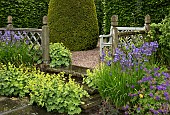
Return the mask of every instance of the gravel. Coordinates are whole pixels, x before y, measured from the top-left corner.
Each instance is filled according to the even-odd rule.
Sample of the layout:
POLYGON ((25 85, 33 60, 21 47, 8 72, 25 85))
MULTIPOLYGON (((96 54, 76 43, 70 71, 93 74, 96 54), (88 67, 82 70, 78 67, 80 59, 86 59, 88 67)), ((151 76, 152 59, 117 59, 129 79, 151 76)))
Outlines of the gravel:
POLYGON ((82 51, 76 51, 72 52, 72 65, 80 66, 90 68, 95 68, 99 63, 99 58, 100 60, 99 55, 99 47, 96 48, 92 50, 82 51))

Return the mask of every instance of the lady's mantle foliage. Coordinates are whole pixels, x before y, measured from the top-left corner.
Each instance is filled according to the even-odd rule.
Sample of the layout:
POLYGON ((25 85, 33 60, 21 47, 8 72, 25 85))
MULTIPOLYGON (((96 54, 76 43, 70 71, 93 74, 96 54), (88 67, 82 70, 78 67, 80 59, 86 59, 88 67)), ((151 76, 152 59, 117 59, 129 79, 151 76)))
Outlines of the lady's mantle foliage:
POLYGON ((7 68, 7 66, 6 65, 0 64, 0 95, 13 96, 18 96, 22 97, 29 94, 30 96, 30 103, 37 103, 37 105, 47 108, 48 111, 56 111, 60 113, 75 114, 79 114, 81 111, 80 105, 83 104, 82 100, 81 100, 83 96, 88 96, 87 91, 83 90, 83 86, 78 85, 69 75, 69 79, 65 78, 64 73, 57 74, 44 74, 46 73, 40 71, 35 68, 29 68, 22 65, 18 67, 16 67, 13 65, 9 63, 7 68))
POLYGON ((62 43, 52 43, 54 44, 50 44, 50 59, 51 59, 50 63, 50 67, 64 67, 62 66, 66 67, 70 65, 71 63, 71 54, 70 50, 65 47, 62 43))

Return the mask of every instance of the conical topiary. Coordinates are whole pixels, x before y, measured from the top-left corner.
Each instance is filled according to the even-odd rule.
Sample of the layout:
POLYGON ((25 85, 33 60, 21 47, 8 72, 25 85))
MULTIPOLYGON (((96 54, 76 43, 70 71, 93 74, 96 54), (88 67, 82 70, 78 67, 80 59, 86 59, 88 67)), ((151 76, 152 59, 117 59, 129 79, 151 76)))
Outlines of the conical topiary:
POLYGON ((96 47, 98 39, 98 30, 97 17, 95 7, 94 0, 50 0, 48 12, 48 17, 50 32, 50 42, 61 42, 68 48, 73 51, 84 50, 92 49, 96 47))

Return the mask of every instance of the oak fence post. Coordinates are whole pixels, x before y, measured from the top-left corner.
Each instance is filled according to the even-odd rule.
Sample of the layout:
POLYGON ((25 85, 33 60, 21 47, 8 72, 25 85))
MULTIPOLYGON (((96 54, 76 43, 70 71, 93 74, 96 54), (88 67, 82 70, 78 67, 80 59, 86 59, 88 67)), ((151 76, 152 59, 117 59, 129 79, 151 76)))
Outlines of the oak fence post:
POLYGON ((145 28, 148 33, 150 30, 150 24, 151 22, 150 15, 146 15, 145 18, 145 28))
POLYGON ((113 15, 111 18, 111 25, 113 28, 112 32, 113 30, 112 42, 112 57, 114 57, 115 51, 118 45, 118 28, 117 30, 118 22, 118 15, 113 15))
POLYGON ((7 30, 9 30, 13 28, 12 21, 12 16, 8 16, 7 21, 8 19, 7 25, 8 23, 7 27, 7 30))
POLYGON ((43 58, 43 64, 49 64, 50 60, 49 53, 49 28, 47 24, 47 16, 44 16, 43 19, 42 34, 42 49, 43 55, 42 60, 43 58))

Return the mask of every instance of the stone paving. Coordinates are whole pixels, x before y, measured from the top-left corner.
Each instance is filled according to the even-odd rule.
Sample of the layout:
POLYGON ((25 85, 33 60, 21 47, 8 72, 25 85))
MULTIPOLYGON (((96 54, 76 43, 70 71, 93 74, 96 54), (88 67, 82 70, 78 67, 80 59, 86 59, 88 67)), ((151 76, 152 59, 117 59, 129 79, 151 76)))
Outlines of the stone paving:
POLYGON ((33 106, 29 105, 28 98, 18 99, 20 98, 16 98, 12 97, 14 98, 4 97, 0 96, 0 115, 58 115, 56 114, 51 113, 49 112, 45 112, 47 111, 43 108, 40 108, 36 106, 33 106))

